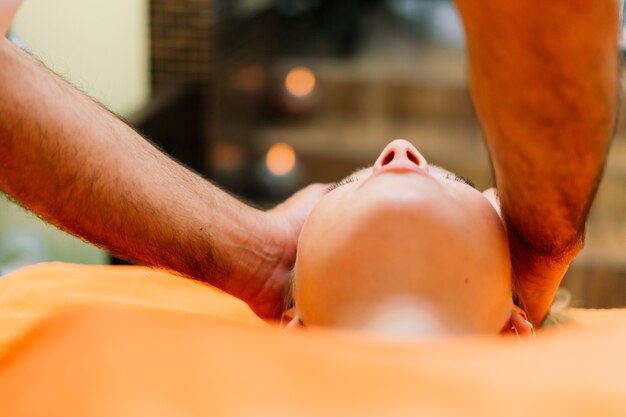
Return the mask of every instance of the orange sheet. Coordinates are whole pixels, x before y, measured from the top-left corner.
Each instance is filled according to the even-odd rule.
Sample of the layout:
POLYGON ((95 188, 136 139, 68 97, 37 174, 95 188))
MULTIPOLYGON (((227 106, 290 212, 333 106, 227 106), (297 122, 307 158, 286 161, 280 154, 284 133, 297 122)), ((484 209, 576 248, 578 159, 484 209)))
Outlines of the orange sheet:
MULTIPOLYGON (((535 342, 523 345, 510 338, 449 339, 418 343, 382 341, 360 335, 314 330, 285 334, 243 314, 245 307, 226 320, 214 318, 215 309, 196 316, 172 312, 184 306, 187 313, 195 309, 181 297, 176 303, 146 289, 139 291, 161 301, 133 300, 136 290, 124 295, 126 309, 108 307, 83 310, 54 317, 19 340, 0 360, 0 416, 205 416, 328 416, 389 416, 420 415, 447 416, 623 416, 626 412, 626 324, 623 311, 582 312, 583 326, 541 334, 535 342), (134 303, 151 308, 127 308, 134 303)), ((50 265, 14 274, 8 299, 21 293, 20 275, 35 283, 50 265)), ((165 288, 177 287, 178 278, 160 275, 165 288)), ((117 269, 77 268, 83 272, 102 272, 103 279, 117 269)), ((230 306, 234 300, 208 289, 219 300, 230 306)), ((74 267, 54 266, 56 272, 69 271, 74 267)), ((126 276, 142 270, 125 269, 126 276)), ((149 280, 139 286, 153 286, 149 280)), ((207 308, 202 301, 196 307, 207 308)))
POLYGON ((217 317, 241 323, 256 325, 266 325, 263 321, 253 314, 246 304, 207 285, 151 268, 127 266, 91 266, 54 263, 48 263, 25 268, 12 274, 0 278, 0 354, 4 351, 9 343, 18 337, 40 320, 61 309, 79 305, 105 304, 117 308, 135 307, 176 311, 217 317))
POLYGON ((0 415, 16 417, 147 416, 478 416, 486 417, 515 416, 623 416, 626 411, 626 328, 625 324, 546 335, 532 344, 520 344, 509 339, 442 340, 426 343, 389 343, 351 335, 317 331, 283 335, 271 328, 244 326, 205 317, 153 311, 113 310, 80 311, 54 319, 27 336, 0 360, 0 415))

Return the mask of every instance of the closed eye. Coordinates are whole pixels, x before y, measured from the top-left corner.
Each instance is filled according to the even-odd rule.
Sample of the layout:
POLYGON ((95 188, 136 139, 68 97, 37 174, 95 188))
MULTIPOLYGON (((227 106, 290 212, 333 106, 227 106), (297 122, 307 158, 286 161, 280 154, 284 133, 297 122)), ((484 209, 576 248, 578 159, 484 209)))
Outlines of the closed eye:
POLYGON ((342 180, 329 186, 328 189, 329 192, 337 188, 352 182, 356 182, 370 174, 372 169, 370 166, 365 168, 360 168, 354 171, 348 176, 342 180))
POLYGON ((476 189, 474 182, 465 177, 462 176, 449 171, 441 167, 434 164, 430 164, 431 174, 436 172, 439 176, 444 178, 462 183, 472 187, 476 189))
POLYGON ((327 188, 329 192, 346 184, 358 181, 358 178, 355 176, 350 176, 346 178, 345 178, 339 182, 332 184, 327 188))
POLYGON ((475 189, 476 189, 476 184, 467 178, 456 174, 448 174, 444 177, 447 179, 453 180, 458 182, 463 183, 475 189))

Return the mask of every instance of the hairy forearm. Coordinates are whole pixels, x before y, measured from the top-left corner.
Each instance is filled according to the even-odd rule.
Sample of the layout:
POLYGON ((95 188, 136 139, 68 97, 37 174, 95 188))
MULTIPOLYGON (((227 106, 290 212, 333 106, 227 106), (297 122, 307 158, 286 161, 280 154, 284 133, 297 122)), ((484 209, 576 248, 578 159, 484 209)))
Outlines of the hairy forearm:
POLYGON ((532 321, 537 324, 543 320, 568 266, 582 247, 586 219, 600 180, 616 117, 618 102, 618 0, 556 0, 538 3, 530 0, 456 0, 465 25, 468 44, 469 78, 473 101, 483 130, 492 161, 502 212, 508 231, 514 272, 519 288, 518 294, 532 321))
POLYGON ((456 0, 466 25, 469 50, 469 70, 472 95, 492 159, 503 212, 514 245, 519 245, 532 254, 549 257, 563 257, 566 263, 581 247, 586 218, 601 176, 604 162, 615 122, 618 99, 618 3, 614 0, 575 1, 559 0, 539 3, 528 0, 489 1, 483 0, 456 0))
POLYGON ((162 266, 211 283, 242 298, 251 297, 246 292, 245 281, 256 274, 266 274, 281 255, 274 239, 280 231, 271 222, 269 215, 244 205, 170 159, 107 111, 71 87, 25 53, 2 41, 0 47, 0 188, 15 199, 58 226, 123 256, 151 265, 162 266))

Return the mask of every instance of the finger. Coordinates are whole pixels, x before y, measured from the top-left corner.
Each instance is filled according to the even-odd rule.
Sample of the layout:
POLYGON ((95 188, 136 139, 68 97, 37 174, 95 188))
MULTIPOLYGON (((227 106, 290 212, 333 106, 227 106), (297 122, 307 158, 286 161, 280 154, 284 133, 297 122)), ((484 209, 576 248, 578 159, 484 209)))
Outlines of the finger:
POLYGON ((4 37, 8 31, 12 21, 23 0, 0 0, 0 36, 4 37))
POLYGON ((304 212, 304 217, 308 216, 309 212, 328 191, 329 185, 316 183, 308 186, 299 191, 287 200, 274 208, 273 211, 280 212, 287 212, 300 214, 304 212))
POLYGON ((313 184, 300 191, 288 200, 285 209, 289 212, 288 217, 299 225, 302 225, 322 197, 328 193, 328 186, 321 184, 313 184))
POLYGON ((329 185, 323 184, 315 183, 317 184, 312 184, 299 191, 291 197, 288 201, 294 206, 291 207, 301 207, 314 206, 324 195, 328 193, 329 185))

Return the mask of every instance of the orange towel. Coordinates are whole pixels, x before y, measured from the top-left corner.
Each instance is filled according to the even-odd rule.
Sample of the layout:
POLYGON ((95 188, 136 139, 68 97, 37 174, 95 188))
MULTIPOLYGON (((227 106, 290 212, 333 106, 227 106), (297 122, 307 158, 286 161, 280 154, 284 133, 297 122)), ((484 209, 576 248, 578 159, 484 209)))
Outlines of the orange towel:
POLYGON ((256 415, 289 416, 389 416, 420 415, 453 416, 622 416, 626 409, 626 359, 626 320, 623 310, 576 312, 584 325, 541 334, 535 342, 521 345, 513 338, 444 339, 426 342, 391 342, 360 335, 314 329, 283 334, 254 317, 244 304, 209 287, 157 271, 132 267, 84 267, 53 264, 23 270, 0 280, 0 307, 4 324, 16 319, 20 324, 10 330, 13 339, 37 319, 70 304, 103 303, 109 307, 84 309, 51 318, 18 340, 0 359, 0 416, 65 417, 90 415, 227 416, 256 415))
POLYGON ((626 324, 563 331, 544 335, 532 344, 520 344, 513 339, 491 338, 433 341, 425 343, 392 342, 376 340, 362 336, 315 330, 286 334, 267 327, 244 326, 206 317, 147 310, 104 310, 80 311, 51 320, 21 340, 0 361, 0 415, 16 417, 141 416, 458 416, 551 416, 623 416, 626 409, 626 359, 626 324))
POLYGON ((254 325, 266 325, 244 303, 209 286, 162 271, 143 267, 121 266, 90 266, 55 263, 49 263, 26 268, 0 278, 0 355, 10 342, 18 337, 40 320, 62 309, 78 305, 105 304, 119 308, 136 307, 169 310, 218 317, 236 322, 254 325))

